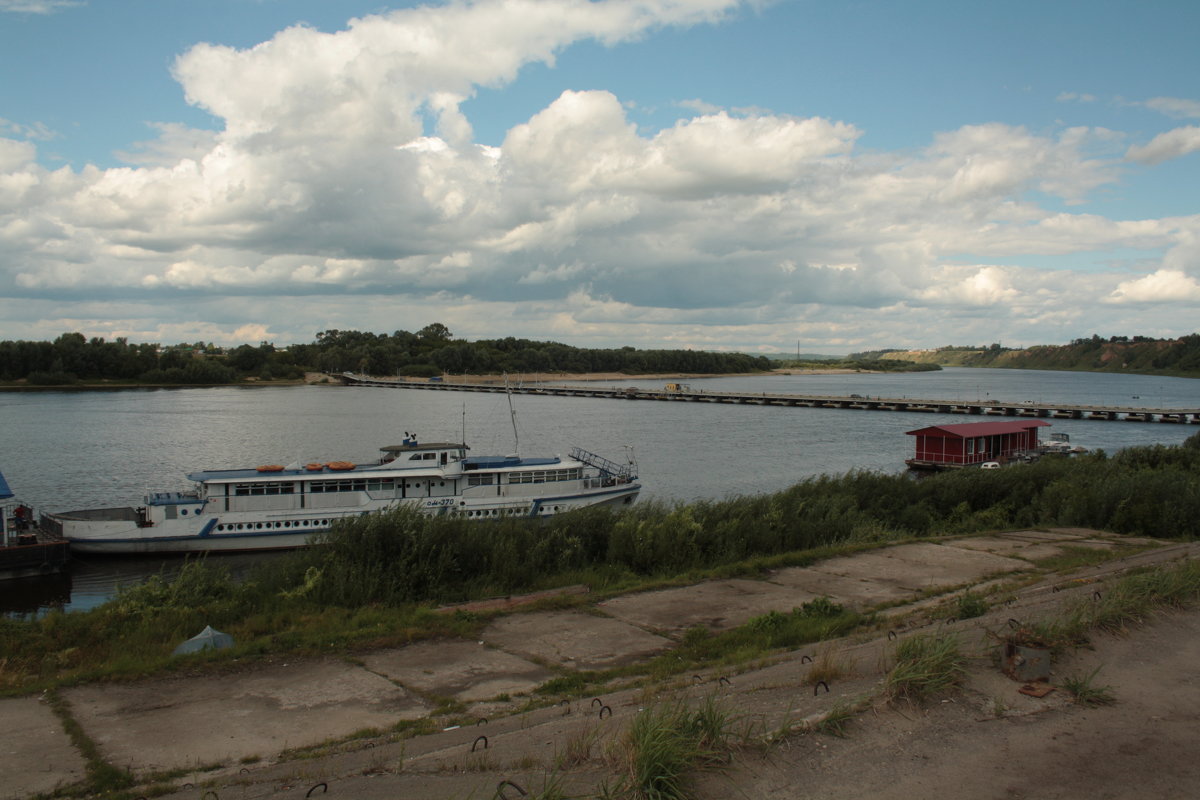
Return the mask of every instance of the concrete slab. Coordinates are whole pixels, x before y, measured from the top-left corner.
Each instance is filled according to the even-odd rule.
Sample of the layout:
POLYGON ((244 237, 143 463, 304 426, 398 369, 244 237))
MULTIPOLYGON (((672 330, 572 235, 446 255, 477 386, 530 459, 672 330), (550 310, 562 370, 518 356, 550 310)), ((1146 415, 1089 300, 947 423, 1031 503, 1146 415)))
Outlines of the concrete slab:
POLYGON ((1120 546, 1140 547, 1147 546, 1159 546, 1165 543, 1163 541, 1149 538, 1121 535, 1110 537, 1105 539, 1114 542, 1120 546))
POLYGON ((954 547, 1009 556, 1025 557, 1023 551, 1027 548, 1039 546, 1029 540, 1006 536, 977 536, 943 542, 945 546, 954 547))
POLYGON ((768 578, 771 582, 789 586, 818 597, 826 596, 843 605, 859 611, 869 607, 904 599, 914 595, 911 590, 893 583, 880 583, 859 578, 840 575, 824 571, 819 566, 788 568, 776 571, 768 578))
POLYGON ((570 611, 510 615, 499 618, 485 629, 482 635, 484 641, 513 654, 577 669, 602 669, 636 662, 670 647, 672 643, 669 639, 649 633, 619 620, 570 611))
POLYGON ((65 691, 77 720, 111 762, 141 770, 163 770, 233 762, 251 756, 269 758, 285 749, 316 744, 367 728, 386 728, 401 720, 421 718, 430 710, 422 701, 387 680, 364 669, 338 661, 318 661, 260 668, 251 673, 208 677, 173 678, 128 685, 91 686, 65 691))
POLYGON ((442 641, 421 643, 371 654, 364 659, 365 667, 407 687, 429 694, 470 702, 490 699, 502 694, 526 694, 555 675, 552 671, 514 655, 471 641, 442 641))
POLYGON ((616 618, 647 628, 675 633, 698 625, 713 630, 726 630, 742 624, 753 617, 774 611, 788 612, 817 596, 793 586, 763 581, 734 579, 706 582, 691 586, 627 595, 602 602, 599 607, 616 618))
POLYGON ((17 800, 39 794, 48 794, 58 787, 72 784, 85 778, 87 769, 84 760, 73 747, 58 718, 47 705, 35 697, 0 699, 0 728, 0 773, 4 778, 0 783, 0 799, 5 800, 17 800))
POLYGON ((925 543, 916 543, 826 560, 818 565, 821 571, 918 591, 943 586, 951 586, 977 580, 987 575, 1029 569, 1027 562, 988 553, 925 543))
POLYGON ((948 569, 968 580, 992 573, 1027 569, 1027 565, 1021 561, 999 555, 974 551, 964 551, 937 544, 922 542, 895 546, 882 551, 887 557, 898 559, 923 567, 936 567, 948 569))
POLYGON ((1075 539, 1066 539, 1053 542, 1037 539, 1018 538, 1001 535, 989 537, 974 537, 946 542, 946 546, 982 551, 1021 559, 1032 562, 1061 555, 1066 547, 1073 546, 1083 540, 1075 539))
POLYGON ((1080 529, 1055 529, 1050 531, 1027 530, 1007 532, 996 535, 1026 541, 1038 541, 1059 542, 1090 537, 1096 535, 1095 531, 1080 529))
POLYGON ((1086 539, 1077 539, 1064 544, 1066 546, 1097 550, 1114 550, 1118 548, 1119 544, 1110 540, 1086 539))
POLYGON ((1044 559, 1063 555, 1065 547, 1072 546, 1075 542, 1064 542, 1057 544, 1046 543, 1042 544, 1031 544, 1019 551, 1016 555, 1020 558, 1030 562, 1036 562, 1044 559))

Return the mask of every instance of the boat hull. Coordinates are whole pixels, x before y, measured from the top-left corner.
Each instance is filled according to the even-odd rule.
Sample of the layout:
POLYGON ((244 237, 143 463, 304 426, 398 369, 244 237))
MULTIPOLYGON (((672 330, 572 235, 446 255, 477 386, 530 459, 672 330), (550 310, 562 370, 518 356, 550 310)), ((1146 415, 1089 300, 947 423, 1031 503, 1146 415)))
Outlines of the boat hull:
POLYGON ((42 527, 54 531, 69 543, 73 553, 125 555, 264 551, 293 549, 309 545, 315 535, 328 531, 336 522, 406 506, 430 515, 463 517, 482 521, 507 517, 547 518, 590 506, 621 506, 633 503, 642 488, 635 482, 618 482, 602 487, 531 497, 511 496, 484 500, 459 496, 444 498, 415 498, 367 507, 304 515, 284 512, 269 514, 196 514, 146 525, 134 509, 110 509, 42 515, 42 527))

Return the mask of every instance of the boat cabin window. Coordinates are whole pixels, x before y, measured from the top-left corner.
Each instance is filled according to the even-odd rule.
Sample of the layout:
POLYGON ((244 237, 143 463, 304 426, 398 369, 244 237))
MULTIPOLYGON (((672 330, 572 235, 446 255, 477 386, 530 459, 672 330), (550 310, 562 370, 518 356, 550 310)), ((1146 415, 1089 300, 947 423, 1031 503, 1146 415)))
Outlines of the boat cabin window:
POLYGON ((234 488, 234 494, 237 496, 245 496, 294 494, 294 483, 253 483, 251 484, 236 484, 234 488))
POLYGON ((409 460, 436 460, 437 454, 433 452, 426 452, 424 453, 415 453, 409 457, 409 460))
POLYGON ((571 469, 530 471, 526 472, 513 472, 509 474, 509 483, 513 484, 526 483, 539 483, 580 479, 582 469, 576 468, 571 469))
POLYGON ((358 479, 340 480, 312 481, 306 484, 306 490, 310 493, 321 493, 359 491, 392 491, 395 487, 395 481, 391 479, 383 479, 375 478, 371 479, 359 478, 358 479))
POLYGON ((468 486, 493 485, 496 477, 494 473, 485 473, 483 474, 472 474, 468 476, 468 486))

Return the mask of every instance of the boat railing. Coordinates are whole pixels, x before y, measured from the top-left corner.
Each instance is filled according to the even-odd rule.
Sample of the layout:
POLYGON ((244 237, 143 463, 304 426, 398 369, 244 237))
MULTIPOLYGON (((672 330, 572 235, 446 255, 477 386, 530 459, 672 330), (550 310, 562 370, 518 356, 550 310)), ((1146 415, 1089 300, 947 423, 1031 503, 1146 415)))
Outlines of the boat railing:
POLYGON ((627 480, 632 480, 636 478, 636 464, 632 463, 621 464, 577 447, 573 447, 570 452, 570 457, 597 469, 604 475, 627 480))

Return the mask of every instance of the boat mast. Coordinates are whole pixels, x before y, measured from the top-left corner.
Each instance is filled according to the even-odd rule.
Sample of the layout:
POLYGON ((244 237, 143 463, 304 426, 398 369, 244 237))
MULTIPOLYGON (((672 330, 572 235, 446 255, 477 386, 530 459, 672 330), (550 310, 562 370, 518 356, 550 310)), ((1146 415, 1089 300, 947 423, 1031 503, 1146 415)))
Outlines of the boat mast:
POLYGON ((512 425, 514 433, 515 453, 519 458, 519 434, 517 426, 516 413, 513 405, 512 398, 511 388, 509 384, 507 373, 505 373, 505 385, 512 425))

